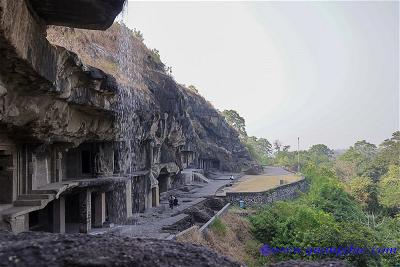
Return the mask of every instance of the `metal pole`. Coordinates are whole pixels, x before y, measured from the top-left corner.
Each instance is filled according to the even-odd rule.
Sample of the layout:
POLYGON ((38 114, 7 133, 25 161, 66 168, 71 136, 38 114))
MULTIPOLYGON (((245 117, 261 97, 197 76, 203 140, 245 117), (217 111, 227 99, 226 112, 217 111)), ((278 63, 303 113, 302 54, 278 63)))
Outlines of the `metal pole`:
POLYGON ((299 147, 299 136, 298 139, 298 151, 297 149, 298 155, 298 172, 300 172, 300 162, 299 147))

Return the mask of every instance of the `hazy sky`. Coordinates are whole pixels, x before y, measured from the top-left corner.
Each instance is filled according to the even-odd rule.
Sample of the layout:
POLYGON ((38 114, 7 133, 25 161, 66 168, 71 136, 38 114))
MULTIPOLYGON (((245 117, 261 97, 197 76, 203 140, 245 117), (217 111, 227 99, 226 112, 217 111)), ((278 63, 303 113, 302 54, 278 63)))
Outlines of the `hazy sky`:
POLYGON ((323 143, 333 148, 344 148, 363 138, 374 143, 380 143, 399 128, 399 2, 129 2, 125 22, 131 28, 137 28, 143 32, 146 46, 159 49, 163 62, 173 67, 173 74, 178 83, 193 84, 219 110, 236 109, 246 120, 248 134, 266 138, 270 140, 278 139, 296 149, 298 135, 303 149, 317 143, 323 143))

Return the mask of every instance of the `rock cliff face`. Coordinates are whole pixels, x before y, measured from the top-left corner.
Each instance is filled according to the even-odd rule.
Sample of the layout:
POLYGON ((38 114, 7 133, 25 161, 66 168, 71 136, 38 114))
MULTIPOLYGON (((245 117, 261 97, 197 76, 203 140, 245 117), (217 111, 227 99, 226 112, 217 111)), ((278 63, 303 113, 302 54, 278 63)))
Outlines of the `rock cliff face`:
POLYGON ((115 23, 108 31, 93 31, 53 26, 48 28, 48 24, 61 24, 93 29, 106 29, 122 5, 124 0, 70 0, 68 6, 62 0, 0 0, 0 185, 0 204, 8 204, 7 208, 0 211, 0 227, 18 232, 33 228, 62 232, 70 226, 79 225, 79 231, 88 232, 93 225, 101 226, 107 220, 111 222, 122 222, 133 214, 159 205, 159 194, 187 181, 178 175, 183 168, 197 168, 239 171, 251 162, 248 152, 241 144, 235 131, 227 124, 222 116, 203 97, 179 84, 164 71, 164 67, 157 54, 147 48, 131 30, 115 23), (92 200, 97 214, 92 223, 91 212, 92 200), (89 17, 83 17, 79 8, 94 7, 84 12, 89 17), (54 218, 43 216, 52 213, 54 218))
MULTIPOLYGON (((115 103, 114 108, 119 115, 117 126, 120 141, 127 138, 132 140, 130 150, 131 155, 140 157, 141 146, 148 141, 153 148, 155 162, 160 163, 175 162, 180 168, 184 164, 196 167, 216 168, 223 170, 238 170, 251 160, 246 150, 240 142, 237 134, 225 121, 219 112, 199 94, 175 82, 173 78, 164 72, 164 66, 159 60, 156 54, 149 50, 126 26, 115 24, 105 32, 91 31, 61 27, 49 27, 47 33, 47 38, 53 44, 64 47, 78 54, 82 61, 89 65, 97 67, 114 76, 120 84, 120 99, 115 103), (187 156, 193 156, 188 161, 187 156)), ((138 170, 144 167, 144 161, 137 158, 132 160, 132 169, 138 170)))
POLYGON ((42 35, 46 26, 35 20, 23 1, 0 1, 1 26, 0 31, 0 54, 2 61, 0 65, 0 123, 7 127, 1 128, 1 132, 11 132, 14 137, 26 140, 34 140, 49 143, 67 141, 76 145, 90 139, 109 140, 113 138, 111 103, 114 101, 117 88, 116 79, 98 69, 82 64, 77 55, 61 47, 50 45, 42 35))

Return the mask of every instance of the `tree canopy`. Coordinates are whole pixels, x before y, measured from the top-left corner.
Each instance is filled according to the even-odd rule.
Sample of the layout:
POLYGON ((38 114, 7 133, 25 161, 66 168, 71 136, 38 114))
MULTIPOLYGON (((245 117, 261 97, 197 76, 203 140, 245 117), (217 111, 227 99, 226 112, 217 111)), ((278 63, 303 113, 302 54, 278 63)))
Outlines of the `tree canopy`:
POLYGON ((241 138, 243 138, 247 137, 246 127, 244 118, 240 116, 238 112, 234 110, 224 110, 222 113, 228 123, 229 124, 236 130, 241 138))

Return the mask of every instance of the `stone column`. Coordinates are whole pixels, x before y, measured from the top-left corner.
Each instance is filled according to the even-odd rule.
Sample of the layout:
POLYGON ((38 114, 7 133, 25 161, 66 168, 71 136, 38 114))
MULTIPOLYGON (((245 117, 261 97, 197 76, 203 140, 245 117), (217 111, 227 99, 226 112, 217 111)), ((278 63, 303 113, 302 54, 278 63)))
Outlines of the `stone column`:
POLYGON ((35 154, 33 153, 32 152, 31 163, 30 161, 31 167, 30 165, 32 177, 31 180, 31 188, 29 189, 33 190, 37 189, 37 158, 35 154))
POLYGON ((157 184, 156 186, 152 188, 151 192, 152 196, 151 195, 152 205, 150 206, 155 207, 159 206, 159 187, 157 184))
POLYGON ((159 206, 160 204, 160 198, 159 200, 160 195, 159 190, 159 186, 157 186, 156 189, 156 206, 159 206))
POLYGON ((63 174, 62 171, 62 154, 61 152, 57 152, 56 159, 56 169, 57 181, 60 182, 62 181, 63 174))
POLYGON ((107 192, 107 203, 109 214, 110 221, 116 223, 123 223, 127 218, 132 217, 132 201, 131 184, 130 180, 124 183, 114 187, 114 191, 107 192))
POLYGON ((148 146, 148 164, 147 162, 148 168, 152 169, 150 168, 153 166, 154 158, 153 149, 154 145, 151 141, 148 146))
POLYGON ((60 198, 53 201, 53 232, 58 233, 65 233, 65 199, 64 197, 60 197, 60 198))
POLYGON ((88 233, 91 228, 91 192, 87 190, 79 194, 79 207, 80 211, 79 228, 79 232, 84 233, 88 233))
POLYGON ((132 181, 130 180, 128 180, 125 185, 125 190, 126 208, 126 217, 129 218, 133 216, 132 209, 132 181))
POLYGON ((167 191, 171 189, 172 185, 171 187, 172 175, 173 174, 167 174, 169 175, 165 178, 166 180, 166 187, 167 191))

